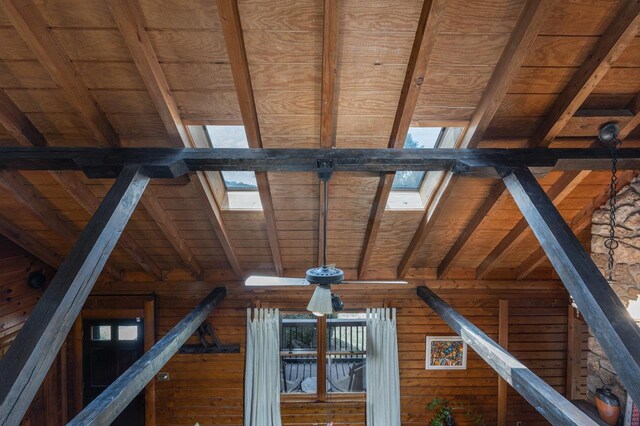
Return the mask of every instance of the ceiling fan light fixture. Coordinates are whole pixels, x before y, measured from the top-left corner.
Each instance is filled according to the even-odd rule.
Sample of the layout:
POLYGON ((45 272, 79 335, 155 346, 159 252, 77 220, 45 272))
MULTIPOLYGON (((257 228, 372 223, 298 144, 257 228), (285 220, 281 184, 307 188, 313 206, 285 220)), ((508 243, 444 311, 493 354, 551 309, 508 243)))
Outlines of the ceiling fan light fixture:
POLYGON ((333 313, 332 302, 332 297, 331 290, 329 285, 317 285, 306 309, 314 314, 314 315, 319 316, 329 315, 329 314, 333 313))

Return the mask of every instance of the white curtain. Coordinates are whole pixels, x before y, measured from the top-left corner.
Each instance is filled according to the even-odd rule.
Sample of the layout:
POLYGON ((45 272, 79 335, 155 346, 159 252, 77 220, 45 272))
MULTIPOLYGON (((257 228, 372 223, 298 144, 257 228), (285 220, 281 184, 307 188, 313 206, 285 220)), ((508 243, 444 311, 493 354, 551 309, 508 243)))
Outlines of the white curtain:
POLYGON ((281 426, 280 403, 280 384, 279 380, 280 366, 279 341, 279 309, 254 309, 252 320, 251 315, 251 309, 247 309, 247 332, 245 377, 244 426, 281 426))
POLYGON ((367 352, 366 381, 367 385, 366 400, 367 426, 400 426, 401 422, 400 411, 400 396, 399 373, 396 322, 396 309, 366 309, 367 352))

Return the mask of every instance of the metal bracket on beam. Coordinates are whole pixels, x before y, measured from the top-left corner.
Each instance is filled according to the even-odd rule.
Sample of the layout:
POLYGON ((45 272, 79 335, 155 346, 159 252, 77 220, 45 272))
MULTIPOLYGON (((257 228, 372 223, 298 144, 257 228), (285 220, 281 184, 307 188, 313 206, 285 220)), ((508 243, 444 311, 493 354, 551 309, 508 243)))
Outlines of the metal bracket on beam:
POLYGON ((186 354, 222 353, 240 353, 240 345, 227 345, 222 343, 212 327, 210 323, 203 323, 197 328, 196 333, 202 345, 184 345, 179 349, 179 353, 186 354))

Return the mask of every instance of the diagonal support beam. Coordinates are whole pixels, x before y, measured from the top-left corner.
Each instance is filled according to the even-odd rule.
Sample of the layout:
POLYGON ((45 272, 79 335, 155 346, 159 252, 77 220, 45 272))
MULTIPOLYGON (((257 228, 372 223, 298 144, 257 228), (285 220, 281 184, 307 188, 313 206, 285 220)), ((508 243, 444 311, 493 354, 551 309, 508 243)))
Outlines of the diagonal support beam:
POLYGON ((7 353, 0 361, 0 370, 3 376, 0 382, 0 425, 15 425, 19 424, 50 367, 101 272, 120 235, 125 227, 150 179, 140 169, 131 167, 123 170, 94 215, 88 223, 66 259, 62 264, 7 353))
POLYGON ((207 318, 226 295, 226 287, 217 287, 159 341, 74 418, 66 426, 78 426, 107 425, 114 421, 117 417, 154 377, 158 372, 180 348, 207 318))
POLYGON ((417 288, 417 295, 428 305, 491 367, 535 408, 542 415, 553 424, 584 426, 597 425, 594 421, 529 369, 472 323, 460 314, 428 288, 423 286, 417 288))
MULTIPOLYGON (((167 81, 144 26, 142 15, 136 0, 110 0, 109 4, 111 12, 150 96, 157 110, 173 144, 180 147, 194 147, 187 128, 183 122, 167 81)), ((156 222, 183 261, 189 268, 196 278, 202 276, 202 270, 191 250, 180 236, 175 225, 163 210, 156 200, 152 200, 147 195, 142 201, 145 208, 150 215, 156 222)), ((221 216, 217 212, 219 207, 213 198, 205 196, 209 184, 207 176, 190 177, 191 182, 196 188, 204 202, 211 207, 207 210, 208 218, 216 232, 235 272, 241 277, 242 273, 230 240, 222 241, 222 238, 228 238, 221 216), (220 228, 225 232, 219 232, 220 228)))
MULTIPOLYGON (((246 54, 241 23, 238 7, 236 0, 218 0, 217 4, 220 20, 234 80, 238 100, 248 142, 250 148, 263 148, 248 62, 246 54)), ((282 275, 284 271, 278 236, 276 219, 268 177, 266 172, 256 172, 256 180, 264 216, 270 246, 277 275, 282 275)))
POLYGON ((536 147, 547 147, 559 134, 614 63, 635 38, 640 26, 640 2, 636 0, 624 2, 625 6, 622 11, 615 16, 613 22, 601 37, 592 53, 577 71, 572 79, 550 108, 544 119, 536 129, 529 140, 529 146, 536 147))
POLYGON ((533 175, 528 169, 517 169, 506 172, 503 181, 541 245, 568 291, 630 394, 634 400, 640 400, 640 334, 640 330, 620 300, 546 194, 533 175))
MULTIPOLYGON (((403 148, 419 96, 421 88, 426 76, 429 60, 434 46, 437 33, 444 14, 446 2, 442 0, 424 0, 402 89, 396 112, 388 146, 390 148, 403 148)), ((364 279, 367 272, 389 197, 395 173, 386 173, 381 176, 374 198, 365 234, 363 246, 358 266, 358 279, 364 279)))
MULTIPOLYGON (((521 218, 517 223, 498 244, 484 260, 476 270, 476 279, 485 279, 497 264, 507 256, 509 252, 513 249, 529 235, 529 227, 525 218, 521 218)), ((590 173, 590 171, 569 171, 563 173, 557 181, 547 190, 547 195, 557 207, 590 173)))
MULTIPOLYGON (((462 149, 476 147, 480 141, 503 100, 510 86, 527 56, 544 22, 545 17, 552 3, 550 0, 527 0, 508 42, 503 51, 471 120, 458 145, 462 149)), ((451 191, 449 187, 454 185, 457 178, 447 173, 443 178, 440 185, 446 185, 446 187, 438 187, 436 194, 429 203, 417 230, 400 263, 398 270, 399 277, 403 279, 417 256, 418 252, 434 223, 442 212, 451 191)), ((476 228, 468 228, 465 233, 472 234, 476 228)), ((477 227, 481 222, 476 220, 470 224, 477 227)), ((456 257, 454 252, 451 257, 456 257)))
MULTIPOLYGON (((607 202, 609 195, 608 191, 603 193, 586 206, 571 219, 569 226, 573 233, 577 234, 591 225, 591 219, 594 212, 607 202)), ((542 264, 546 257, 544 250, 539 246, 516 270, 516 279, 520 280, 525 278, 542 264)), ((618 175, 618 182, 616 186, 617 190, 621 189, 631 181, 637 172, 631 171, 624 171, 618 175)))

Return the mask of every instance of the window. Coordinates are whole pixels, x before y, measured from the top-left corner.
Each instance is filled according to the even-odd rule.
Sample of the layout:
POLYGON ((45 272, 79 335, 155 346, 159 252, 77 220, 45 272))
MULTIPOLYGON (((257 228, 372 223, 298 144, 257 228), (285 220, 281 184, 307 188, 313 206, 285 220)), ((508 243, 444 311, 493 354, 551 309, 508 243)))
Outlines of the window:
MULTIPOLYGON (((397 171, 395 175, 387 205, 387 209, 402 210, 423 210, 437 182, 437 174, 442 172, 428 173, 424 171, 397 171)), ((403 148, 410 149, 454 148, 462 132, 463 128, 459 127, 410 127, 403 148)))
MULTIPOLYGON (((222 209, 231 210, 262 210, 255 172, 251 171, 223 171, 221 172, 205 172, 213 190, 216 200, 222 209)), ((188 129, 195 146, 199 148, 222 148, 245 149, 249 148, 244 126, 240 125, 190 125, 188 129)))
POLYGON ((287 394, 313 394, 321 397, 323 393, 350 393, 365 392, 366 388, 365 378, 366 366, 366 324, 364 312, 350 313, 341 312, 325 317, 316 317, 309 313, 290 313, 281 315, 281 391, 287 394), (323 368, 318 368, 318 359, 325 359, 323 368), (324 389, 319 389, 318 382, 325 383, 324 389))
POLYGON ((138 336, 138 325, 128 325, 124 326, 120 325, 118 328, 118 340, 123 341, 130 341, 137 340, 138 336))
POLYGON ((91 327, 91 341, 111 341, 111 325, 95 325, 91 327))

